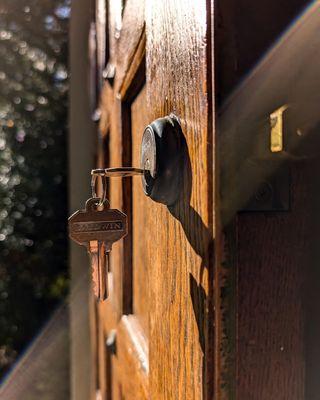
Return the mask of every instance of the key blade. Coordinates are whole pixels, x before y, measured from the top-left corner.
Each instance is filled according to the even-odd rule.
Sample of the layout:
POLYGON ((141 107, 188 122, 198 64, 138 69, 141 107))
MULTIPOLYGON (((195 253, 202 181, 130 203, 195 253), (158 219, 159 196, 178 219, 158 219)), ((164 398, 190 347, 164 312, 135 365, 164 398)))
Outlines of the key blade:
POLYGON ((91 175, 95 175, 109 177, 128 177, 138 175, 143 175, 145 171, 146 170, 140 169, 142 168, 126 167, 118 167, 116 168, 98 169, 94 169, 91 171, 91 175))
POLYGON ((90 258, 91 265, 92 271, 92 280, 93 284, 92 286, 94 294, 96 298, 99 298, 99 286, 100 288, 99 280, 99 250, 98 241, 90 241, 88 245, 88 251, 90 258))
POLYGON ((93 287, 93 291, 95 296, 99 301, 103 301, 107 299, 108 295, 108 269, 106 251, 106 246, 104 242, 94 241, 90 241, 88 246, 88 250, 90 257, 91 261, 92 273, 93 287))

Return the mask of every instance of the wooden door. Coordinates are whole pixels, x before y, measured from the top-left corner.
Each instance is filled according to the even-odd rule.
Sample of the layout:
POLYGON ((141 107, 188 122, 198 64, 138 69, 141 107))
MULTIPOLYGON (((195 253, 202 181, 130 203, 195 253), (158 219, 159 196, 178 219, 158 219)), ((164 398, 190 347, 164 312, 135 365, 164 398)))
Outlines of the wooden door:
POLYGON ((213 278, 213 169, 211 77, 210 11, 205 1, 158 1, 128 0, 124 3, 117 0, 111 0, 107 6, 108 17, 109 57, 106 72, 107 78, 101 93, 101 118, 99 128, 102 135, 108 143, 109 154, 99 157, 101 167, 107 158, 110 166, 139 166, 141 138, 145 127, 155 119, 173 113, 179 118, 188 149, 183 188, 178 203, 170 207, 154 202, 143 193, 140 177, 121 179, 116 177, 109 182, 110 205, 123 210, 129 218, 129 235, 113 246, 110 263, 110 298, 98 306, 99 344, 99 367, 97 383, 100 399, 148 399, 203 399, 210 395, 212 388, 211 350, 213 322, 212 290, 213 278))
POLYGON ((278 42, 279 34, 289 27, 308 0, 269 1, 241 0, 196 1, 188 0, 109 0, 96 0, 99 10, 106 10, 105 27, 97 26, 99 55, 96 70, 101 76, 103 55, 106 55, 105 81, 98 94, 100 114, 98 166, 139 166, 141 139, 145 126, 157 118, 173 113, 179 118, 188 149, 183 171, 183 189, 177 203, 170 208, 155 202, 143 194, 140 178, 112 179, 108 187, 111 206, 123 210, 129 217, 129 235, 113 246, 110 263, 110 298, 96 307, 96 398, 102 400, 134 399, 169 400, 311 400, 319 398, 320 345, 319 290, 319 186, 316 173, 320 164, 318 136, 319 70, 319 1, 315 3, 278 42), (289 106, 282 128, 283 148, 273 152, 269 145, 274 122, 271 117, 281 106, 289 106))

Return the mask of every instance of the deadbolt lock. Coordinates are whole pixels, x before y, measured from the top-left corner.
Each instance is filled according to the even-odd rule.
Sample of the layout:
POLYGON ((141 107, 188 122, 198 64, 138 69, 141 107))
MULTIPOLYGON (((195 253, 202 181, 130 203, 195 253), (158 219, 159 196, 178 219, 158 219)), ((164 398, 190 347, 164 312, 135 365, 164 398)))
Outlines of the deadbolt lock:
POLYGON ((141 147, 141 167, 144 171, 142 178, 142 183, 145 194, 155 201, 168 205, 173 205, 178 199, 181 189, 183 177, 184 139, 178 119, 175 115, 171 114, 168 116, 157 119, 147 126, 143 135, 141 147))

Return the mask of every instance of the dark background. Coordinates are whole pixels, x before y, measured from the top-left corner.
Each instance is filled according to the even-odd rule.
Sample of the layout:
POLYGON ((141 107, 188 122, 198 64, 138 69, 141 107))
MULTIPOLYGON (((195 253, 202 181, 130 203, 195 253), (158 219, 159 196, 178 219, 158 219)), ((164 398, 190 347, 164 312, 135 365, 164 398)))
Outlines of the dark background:
POLYGON ((67 252, 68 254, 66 229, 67 211, 67 146, 68 80, 68 29, 70 5, 68 0, 1 0, 0 5, 0 378, 2 377, 49 318, 52 312, 65 297, 68 291, 67 252))

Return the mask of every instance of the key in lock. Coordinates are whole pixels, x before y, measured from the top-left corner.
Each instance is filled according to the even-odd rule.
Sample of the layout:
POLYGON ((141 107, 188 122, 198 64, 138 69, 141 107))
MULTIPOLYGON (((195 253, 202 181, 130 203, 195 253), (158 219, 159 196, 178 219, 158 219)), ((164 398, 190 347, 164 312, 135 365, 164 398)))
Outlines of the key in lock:
POLYGON ((178 200, 182 192, 184 177, 184 168, 187 161, 187 145, 180 125, 179 118, 173 114, 154 120, 151 124, 146 127, 143 134, 141 146, 141 168, 129 167, 124 167, 100 169, 96 169, 92 170, 93 184, 95 187, 95 181, 98 176, 107 178, 118 177, 122 178, 140 175, 142 179, 142 187, 145 194, 155 201, 170 206, 174 205, 178 200))
POLYGON ((127 167, 96 169, 91 171, 92 178, 91 182, 92 198, 87 201, 85 209, 77 211, 69 219, 69 237, 81 245, 86 246, 91 257, 95 296, 102 301, 108 296, 107 268, 108 260, 108 255, 114 242, 124 237, 127 233, 127 216, 119 210, 109 208, 109 204, 106 198, 106 178, 117 177, 123 178, 141 174, 144 193, 155 201, 168 205, 173 205, 178 199, 182 185, 183 168, 186 146, 178 118, 172 114, 169 116, 157 119, 145 128, 141 149, 141 168, 127 167), (97 197, 97 183, 100 176, 102 185, 102 197, 97 197))

